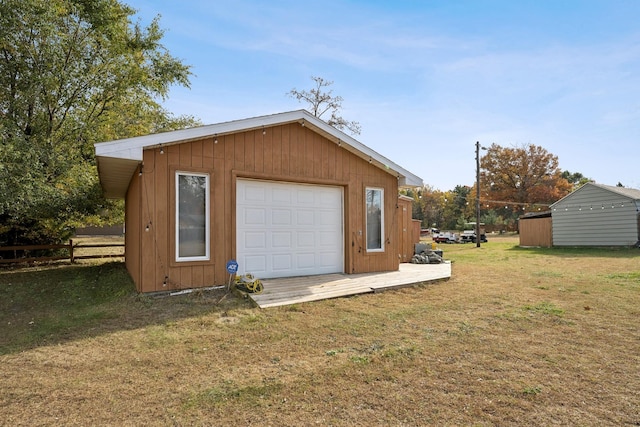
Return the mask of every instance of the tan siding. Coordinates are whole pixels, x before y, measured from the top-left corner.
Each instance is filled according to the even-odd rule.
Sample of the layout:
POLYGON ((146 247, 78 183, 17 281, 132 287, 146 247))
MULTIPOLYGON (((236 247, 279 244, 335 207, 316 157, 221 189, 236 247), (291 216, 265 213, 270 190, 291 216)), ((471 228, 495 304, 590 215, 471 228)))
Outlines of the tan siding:
POLYGON ((311 150, 313 154, 313 177, 318 178, 322 178, 323 172, 322 153, 322 149, 324 138, 320 135, 314 132, 307 130, 308 135, 310 136, 311 144, 311 150))
POLYGON ((398 241, 398 253, 402 254, 401 262, 409 262, 413 256, 414 248, 412 214, 412 204, 410 200, 402 209, 399 216, 399 224, 401 218, 402 227, 401 227, 403 239, 398 241))
POLYGON ((411 250, 412 254, 415 253, 415 244, 420 242, 421 228, 421 220, 417 219, 412 219, 412 240, 413 244, 411 250))
POLYGON ((128 271, 136 285, 137 290, 141 293, 140 260, 140 255, 141 247, 140 234, 142 229, 141 224, 141 204, 142 202, 140 188, 140 179, 138 175, 138 170, 136 170, 131 180, 125 199, 125 245, 126 249, 125 256, 125 263, 128 271))
POLYGON ((203 160, 205 163, 208 161, 213 158, 213 154, 214 138, 207 138, 203 143, 203 160))
POLYGON ((264 160, 264 137, 261 131, 252 132, 253 136, 255 157, 255 166, 254 171, 257 172, 264 173, 265 169, 264 160))
POLYGON ((203 163, 203 141, 196 141, 191 144, 192 145, 191 160, 191 166, 201 168, 203 163))
MULTIPOLYGON (((169 198, 170 194, 169 189, 170 184, 168 168, 168 162, 166 158, 166 154, 159 154, 159 150, 155 150, 155 187, 156 191, 155 202, 155 222, 153 231, 155 234, 154 238, 155 242, 167 242, 169 238, 170 227, 169 214, 169 198)), ((154 244, 155 258, 155 262, 160 264, 156 270, 156 275, 154 283, 156 290, 162 290, 158 286, 164 282, 164 278, 167 272, 169 257, 169 246, 165 244, 154 244)))
POLYGON ((326 150, 326 166, 325 170, 326 174, 326 178, 335 177, 336 175, 336 151, 337 145, 333 144, 325 144, 326 150))
POLYGON ((304 148, 305 152, 304 161, 300 166, 301 171, 304 176, 309 177, 315 177, 314 173, 318 170, 316 161, 318 158, 314 154, 314 138, 317 134, 306 127, 299 131, 302 135, 301 137, 304 142, 304 148))
POLYGON ((276 176, 282 176, 282 157, 283 153, 282 148, 282 126, 274 127, 272 132, 267 132, 270 136, 271 153, 272 163, 272 173, 276 176))
POLYGON ((552 232, 552 217, 547 217, 545 218, 539 218, 521 219, 519 222, 519 236, 520 246, 545 247, 550 247, 553 245, 552 232))
POLYGON ((281 174, 284 176, 290 175, 290 127, 282 127, 281 138, 281 154, 281 174))
POLYGON ((256 162, 255 157, 256 159, 254 135, 251 131, 250 133, 244 133, 245 147, 245 166, 244 170, 249 171, 256 171, 256 162))
POLYGON ((155 255, 156 247, 154 238, 156 230, 156 221, 154 209, 155 205, 155 193, 154 189, 156 170, 155 172, 154 151, 152 150, 144 154, 143 168, 141 179, 141 193, 142 206, 141 225, 142 229, 141 236, 141 280, 142 288, 146 291, 150 290, 156 291, 156 274, 157 270, 155 262, 156 258, 155 255), (150 228, 146 232, 146 227, 150 228))
MULTIPOLYGON (((235 203, 231 203, 235 198, 235 184, 232 177, 233 163, 233 157, 231 156, 219 167, 224 170, 222 174, 223 180, 223 186, 222 191, 223 201, 222 210, 216 209, 213 214, 223 217, 223 230, 221 238, 217 243, 216 248, 220 253, 218 256, 220 261, 217 266, 216 273, 216 278, 219 282, 217 283, 222 283, 227 276, 226 267, 226 262, 235 257, 235 253, 234 249, 235 243, 235 225, 234 221, 235 213, 235 203)), ((229 154, 233 153, 231 145, 224 151, 229 154)))
POLYGON ((294 127, 288 127, 290 139, 289 142, 289 176, 300 176, 300 162, 301 164, 300 156, 303 155, 304 151, 299 149, 300 142, 298 133, 298 129, 294 127), (298 147, 298 149, 294 149, 294 147, 298 147))
MULTIPOLYGON (((267 129, 264 136, 261 129, 217 137, 218 143, 212 138, 165 147, 162 155, 158 149, 144 151, 144 177, 141 194, 136 194, 134 178, 128 199, 128 225, 135 221, 128 240, 142 233, 142 245, 137 254, 134 242, 128 250, 139 260, 143 270, 138 276, 142 291, 165 290, 226 284, 228 277, 225 263, 235 256, 235 184, 237 177, 245 177, 344 186, 345 271, 351 273, 371 271, 397 270, 400 240, 398 228, 401 224, 397 205, 397 181, 395 177, 359 158, 333 142, 298 124, 291 124, 267 129), (209 173, 211 188, 211 233, 210 262, 175 263, 175 170, 209 173), (364 192, 365 187, 384 188, 385 206, 385 253, 367 253, 365 241, 364 192), (153 215, 150 233, 143 232, 147 215, 153 215), (140 201, 141 212, 137 220, 134 198, 140 201), (143 206, 148 202, 154 212, 150 212, 143 206), (167 286, 162 286, 165 276, 170 277, 167 286)), ((128 260, 128 267, 134 276, 136 260, 128 260)))
POLYGON ((409 262, 413 253, 412 244, 412 231, 409 225, 411 221, 411 201, 402 199, 398 199, 398 222, 399 256, 400 262, 409 262))
MULTIPOLYGON (((269 174, 274 174, 273 160, 274 152, 274 147, 272 142, 274 133, 273 129, 269 129, 268 131, 266 130, 261 134, 262 146, 263 168, 263 172, 269 174)), ((279 156, 282 153, 278 153, 279 156)))
MULTIPOLYGON (((213 192, 211 208, 212 216, 211 222, 212 226, 211 245, 212 243, 212 260, 216 267, 225 264, 225 259, 231 252, 226 250, 227 241, 230 237, 225 234, 231 226, 225 223, 225 216, 218 214, 219 209, 225 210, 225 195, 228 191, 225 180, 225 163, 223 159, 215 159, 213 166, 213 192)), ((219 268, 217 268, 214 276, 217 284, 221 282, 222 277, 219 268)))

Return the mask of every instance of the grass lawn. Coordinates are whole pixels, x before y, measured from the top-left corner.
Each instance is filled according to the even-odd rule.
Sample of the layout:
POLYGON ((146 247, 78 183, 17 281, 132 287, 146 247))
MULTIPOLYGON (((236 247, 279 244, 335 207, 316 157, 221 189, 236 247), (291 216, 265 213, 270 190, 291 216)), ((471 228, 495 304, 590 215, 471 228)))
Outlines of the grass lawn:
POLYGON ((2 425, 446 425, 640 425, 640 249, 519 249, 516 237, 491 238, 478 249, 473 244, 440 246, 453 264, 451 280, 380 293, 263 310, 251 307, 247 301, 216 291, 161 298, 137 294, 121 262, 102 262, 0 270, 0 412, 2 425))

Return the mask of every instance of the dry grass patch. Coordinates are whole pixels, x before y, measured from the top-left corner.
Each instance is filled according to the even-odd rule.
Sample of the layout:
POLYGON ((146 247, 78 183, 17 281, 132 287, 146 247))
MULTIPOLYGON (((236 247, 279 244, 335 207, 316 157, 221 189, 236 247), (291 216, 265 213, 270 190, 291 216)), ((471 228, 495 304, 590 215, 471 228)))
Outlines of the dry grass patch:
POLYGON ((250 307, 244 300, 204 293, 170 298, 137 297, 119 263, 36 271, 0 272, 1 311, 0 404, 5 424, 126 425, 506 425, 640 425, 640 252, 636 250, 521 250, 514 239, 493 239, 479 249, 469 245, 444 246, 445 256, 453 260, 453 275, 449 281, 375 294, 262 310, 250 307), (30 333, 42 319, 65 318, 34 338, 30 333), (75 289, 75 297, 87 303, 72 303, 68 289, 75 289), (58 293, 46 287, 45 277, 50 277, 58 293), (101 288, 82 293, 82 283, 101 288))

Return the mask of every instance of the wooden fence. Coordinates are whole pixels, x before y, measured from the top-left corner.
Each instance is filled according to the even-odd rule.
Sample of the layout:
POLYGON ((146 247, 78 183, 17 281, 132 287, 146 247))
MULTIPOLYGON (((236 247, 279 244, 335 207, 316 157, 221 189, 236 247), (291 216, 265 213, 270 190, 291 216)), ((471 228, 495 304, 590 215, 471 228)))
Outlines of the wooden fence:
POLYGON ((0 264, 39 262, 63 260, 69 260, 73 264, 76 260, 87 259, 112 258, 119 258, 124 257, 124 250, 116 254, 94 254, 88 255, 84 254, 80 255, 76 253, 79 249, 92 248, 124 248, 124 243, 88 244, 74 244, 72 239, 66 244, 42 245, 0 246, 0 264), (32 255, 32 251, 41 251, 43 250, 65 250, 66 254, 50 256, 38 256, 32 255), (4 258, 3 254, 7 252, 13 252, 13 258, 4 258))

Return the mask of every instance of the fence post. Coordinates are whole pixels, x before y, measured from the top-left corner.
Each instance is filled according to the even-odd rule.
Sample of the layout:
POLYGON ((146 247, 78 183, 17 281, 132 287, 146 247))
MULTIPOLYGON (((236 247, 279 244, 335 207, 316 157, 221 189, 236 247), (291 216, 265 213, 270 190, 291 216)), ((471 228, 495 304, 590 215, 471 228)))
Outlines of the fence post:
POLYGON ((73 263, 74 263, 73 243, 73 241, 71 238, 69 241, 69 248, 70 262, 73 263))

